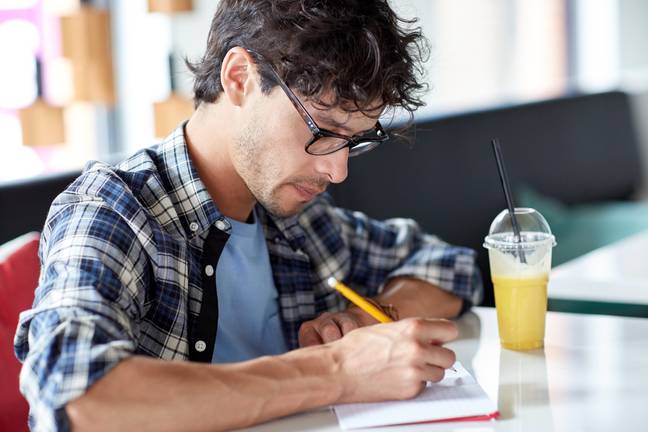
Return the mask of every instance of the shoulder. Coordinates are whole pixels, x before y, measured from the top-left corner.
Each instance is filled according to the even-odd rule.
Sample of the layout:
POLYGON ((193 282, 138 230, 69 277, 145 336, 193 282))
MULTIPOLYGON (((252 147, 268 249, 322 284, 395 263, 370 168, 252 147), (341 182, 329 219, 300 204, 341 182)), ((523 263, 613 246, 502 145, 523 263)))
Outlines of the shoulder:
MULTIPOLYGON (((142 209, 145 196, 150 193, 151 185, 160 185, 159 161, 155 146, 139 151, 126 160, 116 165, 110 165, 104 162, 92 161, 86 165, 81 175, 72 183, 54 200, 50 214, 62 208, 71 206, 96 205, 100 203, 104 206, 115 210, 127 218, 142 209)), ((164 189, 157 186, 156 195, 164 195, 164 189)))
POLYGON ((60 232, 70 233, 70 229, 74 228, 78 232, 109 235, 111 230, 120 230, 124 236, 129 230, 132 238, 140 231, 146 232, 150 211, 149 202, 162 202, 166 191, 161 185, 155 146, 138 152, 125 161, 117 165, 111 165, 101 162, 93 161, 88 163, 80 176, 76 179, 60 194, 56 197, 51 206, 47 217, 43 234, 45 236, 56 228, 60 232), (156 195, 152 200, 151 195, 156 195))
POLYGON ((159 181, 160 174, 159 169, 160 160, 155 146, 137 152, 124 161, 116 165, 111 165, 101 162, 93 161, 88 163, 79 177, 65 192, 87 198, 97 197, 110 204, 116 203, 125 194, 137 198, 141 195, 144 188, 153 181, 159 181))

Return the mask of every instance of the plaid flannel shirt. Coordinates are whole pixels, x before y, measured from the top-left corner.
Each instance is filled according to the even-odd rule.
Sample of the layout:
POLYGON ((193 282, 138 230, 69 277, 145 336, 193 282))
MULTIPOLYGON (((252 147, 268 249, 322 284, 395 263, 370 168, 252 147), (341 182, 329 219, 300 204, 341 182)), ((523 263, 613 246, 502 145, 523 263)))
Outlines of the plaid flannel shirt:
MULTIPOLYGON (((63 406, 83 393, 120 361, 136 354, 168 360, 211 361, 217 324, 218 308, 214 271, 230 229, 227 220, 220 214, 189 159, 182 125, 161 144, 141 151, 115 167, 95 162, 53 202, 41 238, 40 254, 42 269, 33 307, 21 314, 15 340, 16 356, 24 363, 20 378, 20 389, 30 403, 30 425, 36 430, 64 430, 69 427, 63 406)), ((404 275, 425 280, 476 304, 481 298, 481 281, 473 250, 449 245, 432 236, 424 234, 413 220, 399 219, 378 222, 360 213, 336 208, 324 197, 319 197, 294 217, 278 219, 257 207, 266 238, 285 336, 290 349, 298 348, 299 325, 326 311, 339 311, 347 306, 345 299, 326 286, 326 279, 332 275, 366 296, 377 296, 388 279, 404 275)))

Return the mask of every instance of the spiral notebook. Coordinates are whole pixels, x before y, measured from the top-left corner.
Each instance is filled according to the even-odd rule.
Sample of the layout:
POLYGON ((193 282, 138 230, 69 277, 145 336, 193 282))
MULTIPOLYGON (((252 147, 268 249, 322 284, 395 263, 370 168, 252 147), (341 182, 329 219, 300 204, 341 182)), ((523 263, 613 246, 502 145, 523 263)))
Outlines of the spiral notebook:
POLYGON ((458 361, 454 366, 455 371, 447 370, 444 379, 437 383, 429 383, 420 395, 410 400, 373 403, 360 403, 335 405, 334 409, 341 428, 346 430, 351 429, 385 426, 426 422, 492 420, 498 417, 497 405, 489 399, 487 395, 477 382, 458 361))

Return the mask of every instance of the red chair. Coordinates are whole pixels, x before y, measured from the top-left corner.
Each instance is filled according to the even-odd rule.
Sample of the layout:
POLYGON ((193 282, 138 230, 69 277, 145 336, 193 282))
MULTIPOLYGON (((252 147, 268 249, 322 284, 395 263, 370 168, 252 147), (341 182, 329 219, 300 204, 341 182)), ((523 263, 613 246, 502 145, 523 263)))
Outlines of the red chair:
POLYGON ((28 431, 27 419, 28 413, 28 404, 19 391, 19 375, 21 364, 16 358, 13 351, 13 340, 18 320, 19 313, 30 308, 33 302, 35 288, 37 287, 40 268, 38 253, 39 233, 30 233, 11 241, 0 247, 0 384, 0 431, 28 431))

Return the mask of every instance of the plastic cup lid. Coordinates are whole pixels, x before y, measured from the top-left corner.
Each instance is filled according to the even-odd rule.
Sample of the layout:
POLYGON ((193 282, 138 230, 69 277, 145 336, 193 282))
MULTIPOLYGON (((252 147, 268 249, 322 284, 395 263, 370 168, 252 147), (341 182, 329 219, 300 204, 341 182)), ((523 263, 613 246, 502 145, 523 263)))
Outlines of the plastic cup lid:
POLYGON ((514 233, 511 217, 507 209, 503 210, 493 221, 490 227, 489 234, 485 238, 483 246, 488 249, 494 248, 499 250, 518 249, 529 249, 549 245, 552 247, 556 245, 556 241, 546 220, 540 213, 531 208, 515 208, 515 214, 520 230, 520 240, 519 242, 514 233))

